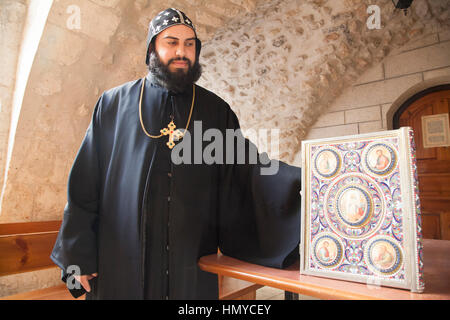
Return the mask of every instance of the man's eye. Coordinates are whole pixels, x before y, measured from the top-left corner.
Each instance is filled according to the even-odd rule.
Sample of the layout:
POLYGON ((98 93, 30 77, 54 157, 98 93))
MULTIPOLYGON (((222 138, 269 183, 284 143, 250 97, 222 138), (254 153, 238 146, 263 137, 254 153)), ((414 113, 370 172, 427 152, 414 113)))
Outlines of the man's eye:
POLYGON ((171 41, 167 42, 169 45, 175 45, 178 43, 175 41, 171 41))
POLYGON ((190 47, 194 45, 194 42, 190 42, 186 43, 186 46, 190 47))

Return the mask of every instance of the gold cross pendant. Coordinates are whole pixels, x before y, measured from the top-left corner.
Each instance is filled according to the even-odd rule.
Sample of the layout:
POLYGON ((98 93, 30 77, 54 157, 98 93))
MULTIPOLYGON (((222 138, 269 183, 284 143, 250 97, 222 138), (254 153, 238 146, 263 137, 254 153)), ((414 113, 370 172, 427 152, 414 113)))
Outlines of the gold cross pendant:
POLYGON ((164 135, 169 135, 169 141, 165 144, 170 148, 168 149, 173 149, 173 148, 175 145, 174 140, 178 140, 177 141, 183 137, 184 135, 182 131, 178 129, 176 130, 175 131, 176 126, 172 120, 168 125, 168 127, 161 130, 159 131, 164 135))

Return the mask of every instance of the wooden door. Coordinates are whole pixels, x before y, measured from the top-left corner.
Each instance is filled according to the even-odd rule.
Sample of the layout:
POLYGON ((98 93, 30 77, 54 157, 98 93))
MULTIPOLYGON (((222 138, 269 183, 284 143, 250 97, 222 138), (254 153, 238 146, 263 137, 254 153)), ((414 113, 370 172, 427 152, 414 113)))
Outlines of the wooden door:
POLYGON ((429 93, 415 100, 405 108, 401 108, 396 116, 398 120, 393 122, 396 127, 411 126, 414 130, 417 152, 419 183, 420 198, 423 217, 423 232, 424 238, 450 240, 450 147, 444 147, 424 148, 423 143, 422 116, 447 113, 448 114, 450 110, 450 90, 442 90, 435 92, 429 93))

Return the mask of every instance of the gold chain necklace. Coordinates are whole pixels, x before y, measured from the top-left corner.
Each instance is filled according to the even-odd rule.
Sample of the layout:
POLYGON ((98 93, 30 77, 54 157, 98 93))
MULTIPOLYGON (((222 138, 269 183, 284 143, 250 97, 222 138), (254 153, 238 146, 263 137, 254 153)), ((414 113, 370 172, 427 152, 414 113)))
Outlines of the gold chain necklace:
POLYGON ((169 136, 169 140, 166 144, 171 150, 175 146, 174 139, 178 140, 182 138, 185 134, 189 126, 194 106, 195 100, 195 85, 193 85, 193 94, 192 103, 187 123, 183 133, 180 129, 175 130, 176 126, 173 121, 173 116, 171 121, 166 128, 160 130, 161 134, 158 136, 150 135, 145 128, 142 117, 142 102, 145 84, 146 78, 143 78, 143 80, 140 97, 139 106, 139 114, 141 126, 145 134, 151 138, 157 139, 167 135, 169 136))

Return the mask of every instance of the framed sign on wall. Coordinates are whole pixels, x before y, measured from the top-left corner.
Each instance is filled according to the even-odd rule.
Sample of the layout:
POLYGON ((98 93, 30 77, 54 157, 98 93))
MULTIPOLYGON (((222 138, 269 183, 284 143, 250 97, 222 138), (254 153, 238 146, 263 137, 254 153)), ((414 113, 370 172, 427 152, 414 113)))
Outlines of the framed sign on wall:
POLYGON ((449 116, 447 112, 443 114, 438 114, 426 116, 422 116, 423 143, 424 148, 441 147, 450 146, 449 121, 449 116))
POLYGON ((352 136, 302 141, 302 203, 300 260, 300 273, 305 274, 409 289, 414 292, 422 292, 424 288, 423 273, 421 219, 413 131, 406 127, 398 130, 388 131, 352 136))

